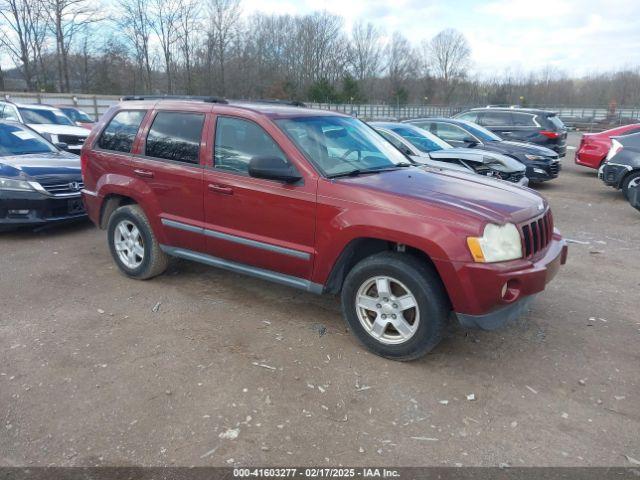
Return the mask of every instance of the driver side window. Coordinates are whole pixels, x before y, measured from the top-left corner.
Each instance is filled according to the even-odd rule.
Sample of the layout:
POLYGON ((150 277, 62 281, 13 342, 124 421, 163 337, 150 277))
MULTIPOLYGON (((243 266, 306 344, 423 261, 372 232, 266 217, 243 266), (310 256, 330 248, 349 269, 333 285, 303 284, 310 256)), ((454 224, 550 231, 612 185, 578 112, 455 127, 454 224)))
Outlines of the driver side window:
POLYGON ((216 122, 214 156, 214 168, 244 175, 248 175, 249 163, 253 157, 261 156, 278 157, 284 162, 289 163, 285 155, 273 139, 266 133, 262 127, 251 121, 236 118, 219 116, 216 122))
POLYGON ((453 141, 464 142, 471 136, 467 132, 460 128, 454 125, 445 123, 437 123, 437 131, 436 135, 442 139, 446 141, 453 141))

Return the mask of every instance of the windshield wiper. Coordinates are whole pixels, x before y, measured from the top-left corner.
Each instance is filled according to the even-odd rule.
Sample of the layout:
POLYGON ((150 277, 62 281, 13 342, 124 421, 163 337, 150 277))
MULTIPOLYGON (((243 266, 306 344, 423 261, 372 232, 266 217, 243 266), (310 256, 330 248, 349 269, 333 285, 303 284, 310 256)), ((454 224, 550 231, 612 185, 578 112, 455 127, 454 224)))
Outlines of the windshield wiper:
POLYGON ((349 171, 328 175, 328 178, 333 178, 353 176, 357 176, 362 174, 377 173, 395 170, 399 168, 412 166, 412 164, 403 162, 398 164, 382 167, 363 169, 354 169, 349 171))

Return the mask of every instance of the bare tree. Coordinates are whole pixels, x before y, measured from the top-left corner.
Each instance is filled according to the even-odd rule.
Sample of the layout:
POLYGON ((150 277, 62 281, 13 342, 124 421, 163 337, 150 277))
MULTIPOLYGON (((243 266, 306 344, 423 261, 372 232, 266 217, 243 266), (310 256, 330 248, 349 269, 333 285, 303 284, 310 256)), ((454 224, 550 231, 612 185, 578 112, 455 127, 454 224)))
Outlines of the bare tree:
POLYGON ((149 17, 149 6, 147 0, 119 0, 119 5, 122 11, 121 17, 117 19, 117 24, 125 34, 127 38, 132 45, 136 61, 142 77, 143 89, 147 92, 152 92, 152 71, 150 47, 151 27, 151 21, 149 17))
POLYGON ((383 50, 380 38, 380 32, 370 23, 365 23, 360 21, 354 24, 351 36, 351 43, 349 47, 349 57, 352 69, 357 79, 361 82, 374 77, 378 74, 380 70, 383 50))
POLYGON ((37 72, 38 64, 38 56, 44 41, 44 33, 46 29, 46 20, 42 3, 31 0, 0 0, 0 16, 2 33, 0 37, 0 43, 9 53, 17 64, 21 66, 28 90, 38 86, 37 72))
POLYGON ((239 25, 240 15, 240 0, 209 0, 209 21, 208 42, 210 50, 208 61, 211 68, 214 60, 217 61, 218 73, 219 80, 218 85, 220 95, 226 95, 225 74, 225 68, 227 61, 227 55, 239 25))
POLYGON ((76 35, 83 30, 91 23, 99 21, 97 9, 97 5, 89 0, 42 0, 45 4, 49 16, 51 21, 51 29, 55 39, 56 51, 56 60, 57 66, 59 87, 62 92, 69 92, 71 87, 70 83, 69 66, 68 58, 71 45, 76 35))
POLYGON ((437 34, 430 42, 431 60, 431 64, 436 74, 440 76, 446 83, 453 79, 459 79, 463 77, 469 64, 471 54, 471 50, 467 41, 463 34, 453 29, 446 29, 437 34))
POLYGON ((178 33, 179 39, 179 46, 183 61, 185 78, 185 87, 186 93, 191 94, 194 88, 193 71, 193 67, 194 55, 202 28, 200 20, 201 14, 200 3, 196 0, 180 0, 179 7, 180 12, 179 17, 178 33))
POLYGON ((152 4, 151 21, 151 27, 158 38, 160 44, 162 57, 164 62, 167 85, 167 93, 172 94, 174 91, 174 78, 173 74, 174 64, 174 53, 179 39, 180 17, 183 12, 181 8, 181 0, 153 0, 152 4))
POLYGON ((414 49, 406 38, 398 32, 395 31, 387 48, 387 69, 389 82, 391 89, 391 96, 399 103, 406 100, 407 93, 404 85, 410 76, 416 73, 418 65, 414 49))

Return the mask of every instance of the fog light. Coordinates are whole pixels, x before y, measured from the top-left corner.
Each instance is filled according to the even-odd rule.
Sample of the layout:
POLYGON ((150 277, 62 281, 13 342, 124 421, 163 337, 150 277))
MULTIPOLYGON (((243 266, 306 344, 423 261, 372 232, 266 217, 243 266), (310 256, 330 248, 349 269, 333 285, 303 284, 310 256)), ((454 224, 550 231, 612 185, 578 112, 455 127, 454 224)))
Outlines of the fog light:
POLYGON ((508 283, 505 283, 502 288, 501 292, 501 296, 503 299, 506 295, 508 290, 508 283))
POLYGON ((535 173, 544 174, 546 174, 546 171, 542 169, 538 168, 535 168, 533 169, 535 173))
POLYGON ((25 209, 11 210, 11 209, 7 212, 11 215, 28 215, 30 211, 31 210, 25 209))
POLYGON ((504 302, 509 303, 514 301, 519 298, 520 294, 520 282, 516 279, 511 279, 505 283, 502 287, 501 292, 501 298, 504 302))

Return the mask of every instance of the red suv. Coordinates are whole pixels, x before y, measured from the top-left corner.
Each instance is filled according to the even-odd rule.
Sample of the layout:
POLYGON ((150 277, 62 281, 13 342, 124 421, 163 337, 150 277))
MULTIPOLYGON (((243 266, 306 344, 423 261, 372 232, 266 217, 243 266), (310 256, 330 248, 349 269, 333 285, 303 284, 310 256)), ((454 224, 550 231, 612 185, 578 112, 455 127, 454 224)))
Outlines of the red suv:
POLYGON ((341 114, 275 104, 231 103, 214 98, 164 99, 133 97, 108 110, 83 147, 84 200, 92 222, 108 231, 108 243, 115 262, 127 276, 144 280, 163 273, 172 255, 318 293, 340 293, 345 320, 363 344, 379 355, 400 360, 415 359, 433 348, 441 338, 446 321, 452 312, 464 325, 493 329, 516 317, 566 261, 567 248, 553 221, 547 202, 535 192, 499 180, 414 165, 380 135, 359 120, 341 114))

